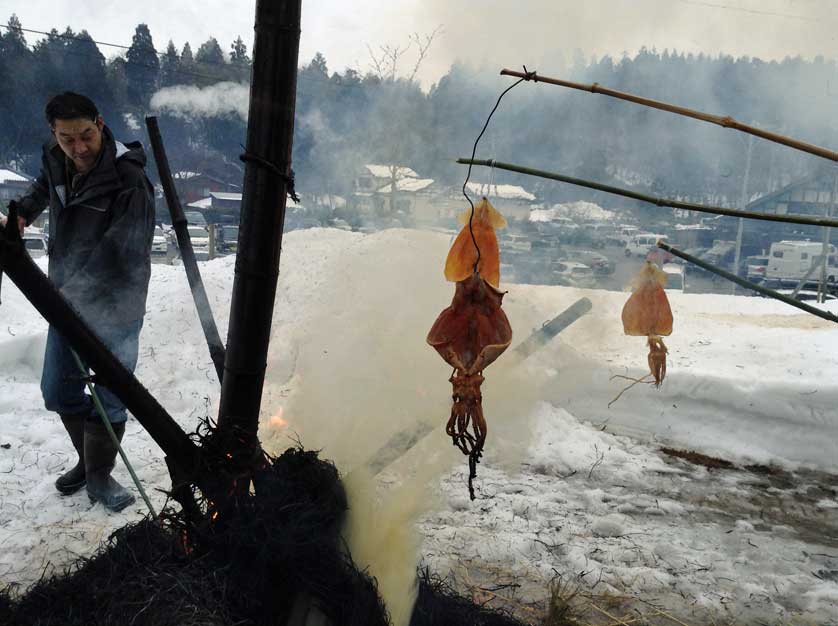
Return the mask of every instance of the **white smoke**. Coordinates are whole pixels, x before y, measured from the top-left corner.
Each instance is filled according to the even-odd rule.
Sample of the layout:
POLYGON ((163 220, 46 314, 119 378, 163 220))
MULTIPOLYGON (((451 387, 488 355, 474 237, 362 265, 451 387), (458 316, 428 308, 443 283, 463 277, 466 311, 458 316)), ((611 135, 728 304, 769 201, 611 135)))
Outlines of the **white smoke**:
POLYGON ((249 85, 244 83, 228 82, 221 82, 205 87, 178 85, 164 88, 155 93, 151 99, 151 106, 153 110, 183 117, 220 117, 225 115, 234 114, 238 115, 242 120, 247 121, 250 91, 249 85))

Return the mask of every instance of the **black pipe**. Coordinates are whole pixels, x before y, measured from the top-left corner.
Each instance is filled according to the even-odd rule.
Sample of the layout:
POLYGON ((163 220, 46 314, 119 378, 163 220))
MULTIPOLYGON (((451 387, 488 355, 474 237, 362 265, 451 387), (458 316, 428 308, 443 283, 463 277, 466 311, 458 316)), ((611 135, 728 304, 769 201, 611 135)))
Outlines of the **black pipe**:
POLYGON ((23 246, 17 226, 16 210, 12 209, 9 215, 9 227, 0 230, 0 268, 48 323, 66 339, 81 358, 95 373, 96 381, 104 385, 121 400, 166 454, 168 462, 176 464, 186 476, 195 476, 199 460, 200 450, 174 420, 136 378, 107 348, 33 261, 23 246))
POLYGON ((237 429, 254 439, 257 432, 277 282, 286 204, 286 194, 292 181, 291 160, 296 94, 296 84, 300 31, 301 0, 257 0, 251 89, 245 154, 241 157, 245 164, 240 230, 228 331, 227 348, 218 422, 219 429, 237 429))
POLYGON ((161 182, 177 238, 181 256, 198 315, 219 381, 223 381, 225 349, 217 328, 196 260, 188 230, 187 221, 177 194, 156 117, 150 116, 145 118, 151 144, 161 182))
POLYGON ((670 246, 658 240, 657 247, 717 275, 748 289, 755 291, 768 297, 773 298, 826 320, 838 323, 838 317, 828 312, 806 304, 773 290, 743 279, 729 272, 670 246))

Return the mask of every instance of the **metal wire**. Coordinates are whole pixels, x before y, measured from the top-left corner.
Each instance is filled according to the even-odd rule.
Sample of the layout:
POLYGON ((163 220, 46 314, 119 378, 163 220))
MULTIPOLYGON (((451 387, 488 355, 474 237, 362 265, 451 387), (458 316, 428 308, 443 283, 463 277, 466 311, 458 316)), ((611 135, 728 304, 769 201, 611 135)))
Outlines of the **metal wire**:
MULTIPOLYGON (((512 89, 522 82, 530 80, 530 76, 534 76, 536 72, 528 72, 524 65, 524 72, 526 76, 520 79, 504 90, 499 96, 474 144, 471 159, 475 157, 478 144, 487 129, 491 119, 498 108, 503 97, 512 89)), ((469 203, 471 210, 468 225, 473 244, 477 252, 477 258, 474 264, 473 268, 476 273, 481 255, 473 230, 474 205, 466 190, 470 177, 473 165, 469 164, 467 175, 462 188, 463 194, 469 203)))

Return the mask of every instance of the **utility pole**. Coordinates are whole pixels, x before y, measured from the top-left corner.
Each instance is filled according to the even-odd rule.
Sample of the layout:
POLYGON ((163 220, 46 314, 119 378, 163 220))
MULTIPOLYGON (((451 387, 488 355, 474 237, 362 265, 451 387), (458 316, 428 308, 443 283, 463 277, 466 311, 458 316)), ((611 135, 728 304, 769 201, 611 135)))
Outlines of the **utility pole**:
MULTIPOLYGON (((278 275, 287 193, 291 184, 291 162, 302 0, 257 0, 246 152, 242 156, 245 166, 240 228, 218 423, 219 431, 235 432, 251 446, 256 439, 278 275)), ((239 451, 231 450, 230 454, 235 457, 239 451)), ((247 454, 247 446, 240 453, 247 454)))
MULTIPOLYGON (((821 274, 818 292, 818 303, 825 301, 827 273, 826 275, 829 253, 830 228, 824 226, 822 251, 821 256, 821 274)), ((835 174, 832 193, 830 199, 830 203, 827 208, 826 216, 829 217, 834 213, 836 205, 836 199, 838 196, 838 169, 836 169, 835 174)))
MULTIPOLYGON (((740 202, 741 210, 745 210, 747 204, 748 194, 748 186, 751 167, 753 144, 753 135, 749 136, 746 160, 745 172, 744 172, 740 202)), ((740 217, 738 225, 734 264, 734 273, 739 275, 741 251, 744 223, 744 218, 740 217)), ((735 295, 736 291, 736 284, 733 282, 731 293, 735 295)))

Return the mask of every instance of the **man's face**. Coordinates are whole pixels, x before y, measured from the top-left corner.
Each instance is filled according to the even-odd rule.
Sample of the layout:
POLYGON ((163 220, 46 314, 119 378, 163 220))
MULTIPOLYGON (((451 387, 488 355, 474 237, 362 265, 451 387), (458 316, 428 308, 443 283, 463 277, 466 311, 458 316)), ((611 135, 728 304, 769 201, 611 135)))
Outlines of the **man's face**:
POLYGON ((102 148, 103 128, 104 124, 102 116, 98 116, 96 122, 85 118, 63 119, 56 119, 52 130, 62 151, 72 160, 79 173, 85 173, 93 167, 102 148))

